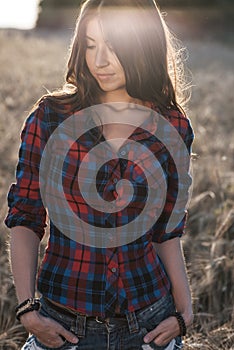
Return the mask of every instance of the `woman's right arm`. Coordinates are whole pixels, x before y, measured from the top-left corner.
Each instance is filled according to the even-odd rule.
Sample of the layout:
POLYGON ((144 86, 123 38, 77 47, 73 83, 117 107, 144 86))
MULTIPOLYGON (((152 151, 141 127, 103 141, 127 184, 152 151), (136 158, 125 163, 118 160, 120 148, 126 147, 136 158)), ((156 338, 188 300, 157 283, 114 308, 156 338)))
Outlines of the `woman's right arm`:
MULTIPOLYGON (((34 297, 35 293, 35 285, 37 269, 38 256, 38 252, 40 241, 37 235, 31 230, 22 226, 16 226, 11 229, 10 250, 11 267, 15 285, 17 297, 19 302, 20 303, 29 298, 34 297)), ((21 316, 20 320, 29 333, 34 334, 40 342, 50 347, 60 347, 64 342, 64 338, 72 343, 78 343, 78 338, 68 331, 53 319, 44 317, 37 311, 31 311, 21 316)))
POLYGON ((31 230, 25 227, 21 226, 16 226, 11 229, 10 248, 10 253, 11 267, 14 279, 18 301, 21 303, 25 300, 29 298, 33 298, 35 293, 35 284, 37 269, 38 256, 38 252, 40 241, 38 236, 31 230))
MULTIPOLYGON (((20 303, 29 298, 35 296, 35 286, 37 269, 39 244, 45 232, 46 220, 46 211, 41 199, 39 177, 40 162, 44 148, 50 135, 48 125, 48 121, 49 111, 45 103, 41 102, 35 110, 30 115, 27 119, 21 134, 21 144, 19 154, 19 160, 17 165, 16 178, 17 182, 11 186, 8 197, 9 212, 5 220, 6 225, 11 229, 11 239, 10 246, 11 266, 15 284, 17 296, 20 303)), ((58 347, 63 344, 64 338, 73 343, 77 343, 78 339, 71 333, 62 327, 59 323, 48 317, 44 317, 37 311, 31 311, 24 314, 20 317, 20 321, 28 331, 36 336, 40 342, 50 347, 58 347)))

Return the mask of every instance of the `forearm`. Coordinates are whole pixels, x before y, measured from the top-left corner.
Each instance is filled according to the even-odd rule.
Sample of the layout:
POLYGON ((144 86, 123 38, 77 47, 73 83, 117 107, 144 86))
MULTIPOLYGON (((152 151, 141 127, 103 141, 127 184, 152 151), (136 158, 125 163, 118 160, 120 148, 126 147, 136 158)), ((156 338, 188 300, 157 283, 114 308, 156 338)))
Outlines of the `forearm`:
POLYGON ((177 311, 181 312, 184 318, 187 325, 191 324, 193 319, 192 302, 191 293, 188 280, 184 258, 180 240, 179 238, 175 238, 160 244, 154 243, 156 251, 165 267, 167 273, 171 282, 172 289, 172 293, 177 311))
POLYGON ((36 234, 28 228, 21 226, 13 227, 11 231, 10 248, 10 255, 11 267, 15 285, 17 297, 19 302, 20 303, 26 299, 34 296, 35 292, 35 283, 37 270, 38 254, 38 250, 40 241, 36 234))

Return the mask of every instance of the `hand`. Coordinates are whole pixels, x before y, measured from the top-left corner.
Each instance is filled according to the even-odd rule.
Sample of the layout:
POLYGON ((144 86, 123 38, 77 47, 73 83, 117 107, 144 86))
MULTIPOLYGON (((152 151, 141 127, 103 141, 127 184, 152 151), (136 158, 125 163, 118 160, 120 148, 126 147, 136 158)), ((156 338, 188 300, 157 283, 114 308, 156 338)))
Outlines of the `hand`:
MULTIPOLYGON (((159 346, 163 346, 167 344, 173 339, 177 336, 180 335, 180 330, 179 325, 177 319, 173 316, 170 317, 164 320, 153 330, 148 333, 144 338, 144 342, 147 343, 154 341, 155 344, 159 346)), ((193 320, 193 316, 192 309, 183 314, 182 315, 185 321, 186 327, 190 326, 192 324, 193 320)))
POLYGON ((155 344, 159 346, 164 346, 170 342, 173 339, 180 334, 180 330, 177 319, 176 318, 172 316, 164 320, 155 328, 147 334, 144 338, 144 342, 147 343, 154 341, 155 344))
POLYGON ((74 334, 68 331, 56 321, 50 318, 41 316, 37 311, 35 311, 26 313, 19 318, 21 322, 28 332, 36 336, 39 342, 48 347, 54 348, 61 347, 64 343, 64 339, 72 343, 77 344, 79 340, 74 334))

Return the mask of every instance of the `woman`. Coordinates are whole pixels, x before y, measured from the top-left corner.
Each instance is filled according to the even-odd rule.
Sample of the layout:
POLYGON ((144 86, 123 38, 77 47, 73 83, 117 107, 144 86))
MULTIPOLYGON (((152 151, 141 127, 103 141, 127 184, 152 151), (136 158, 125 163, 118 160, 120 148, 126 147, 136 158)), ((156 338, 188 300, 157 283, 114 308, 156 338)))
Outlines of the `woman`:
POLYGON ((42 97, 25 123, 17 172, 17 183, 12 185, 8 196, 9 212, 5 222, 11 229, 11 263, 19 304, 16 308, 17 317, 31 335, 22 349, 178 349, 182 347, 181 339, 193 318, 190 291, 180 241, 185 225, 185 204, 191 180, 188 172, 189 164, 184 148, 190 153, 193 134, 188 118, 184 114, 178 100, 181 78, 176 80, 176 71, 169 71, 176 64, 169 33, 156 5, 153 0, 87 0, 81 8, 72 44, 65 86, 61 91, 42 97), (123 234, 119 241, 112 235, 112 242, 94 243, 83 234, 84 240, 74 234, 81 229, 81 224, 73 225, 67 209, 59 209, 61 201, 57 197, 55 178, 61 175, 63 192, 72 212, 96 231, 111 232, 121 227, 128 227, 144 210, 148 190, 144 172, 140 166, 130 158, 132 144, 143 144, 139 157, 146 170, 152 164, 146 162, 146 147, 150 150, 162 170, 146 175, 150 180, 151 195, 154 205, 133 231, 140 229, 141 233, 126 240, 123 234), (82 196, 81 184, 77 182, 78 172, 84 163, 89 168, 82 181, 92 186, 91 172, 93 164, 101 152, 89 157, 92 148, 103 143, 109 158, 97 169, 96 184, 104 210, 91 207, 82 196), (63 138, 58 142, 51 135, 73 115, 77 123, 73 129, 70 123, 67 129, 80 130, 83 112, 90 128, 71 141, 64 159, 62 171, 58 173, 57 162, 63 138), (50 218, 50 236, 37 279, 37 289, 41 296, 40 300, 35 298, 35 285, 39 244, 44 234, 47 211, 50 218), (168 233, 167 226, 175 208, 181 185, 184 193, 179 209, 180 213, 168 233), (132 182, 133 192, 130 203, 120 208, 121 200, 126 204, 124 179, 132 182), (175 161, 165 145, 174 131, 179 137, 173 145, 175 161), (164 179, 167 187, 163 204, 159 195, 162 184, 159 180, 160 176, 164 179), (43 149, 48 161, 40 176, 43 149), (44 199, 49 192, 53 193, 48 203, 44 199), (160 135, 155 137, 155 129, 160 129, 160 135), (73 233, 65 231, 68 226, 73 229, 73 233), (179 176, 178 163, 183 167, 179 176), (109 208, 112 202, 116 204, 113 210, 109 208), (58 202, 50 200, 54 196, 58 202))

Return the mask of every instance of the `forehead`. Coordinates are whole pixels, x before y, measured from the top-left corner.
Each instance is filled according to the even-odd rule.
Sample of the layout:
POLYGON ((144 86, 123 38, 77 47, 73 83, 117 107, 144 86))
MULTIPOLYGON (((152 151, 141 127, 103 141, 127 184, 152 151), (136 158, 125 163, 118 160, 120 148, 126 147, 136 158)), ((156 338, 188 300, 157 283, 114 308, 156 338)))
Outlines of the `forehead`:
POLYGON ((99 39, 103 39, 103 33, 100 21, 98 18, 99 17, 92 17, 87 21, 86 28, 86 36, 87 36, 96 40, 99 39))

